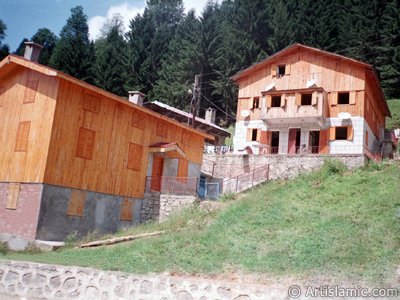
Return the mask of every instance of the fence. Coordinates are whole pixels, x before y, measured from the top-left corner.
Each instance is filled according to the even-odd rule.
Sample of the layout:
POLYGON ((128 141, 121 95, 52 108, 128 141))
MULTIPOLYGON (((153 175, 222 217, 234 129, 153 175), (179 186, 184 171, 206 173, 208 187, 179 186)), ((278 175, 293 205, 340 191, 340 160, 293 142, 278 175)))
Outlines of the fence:
POLYGON ((146 188, 145 186, 146 191, 160 192, 164 194, 181 195, 197 195, 198 179, 197 177, 155 177, 147 176, 146 179, 146 188))
POLYGON ((225 193, 229 192, 238 193, 245 190, 255 186, 259 184, 268 180, 269 176, 269 165, 266 165, 259 168, 253 170, 249 172, 238 176, 234 178, 228 179, 223 182, 223 192, 225 193))

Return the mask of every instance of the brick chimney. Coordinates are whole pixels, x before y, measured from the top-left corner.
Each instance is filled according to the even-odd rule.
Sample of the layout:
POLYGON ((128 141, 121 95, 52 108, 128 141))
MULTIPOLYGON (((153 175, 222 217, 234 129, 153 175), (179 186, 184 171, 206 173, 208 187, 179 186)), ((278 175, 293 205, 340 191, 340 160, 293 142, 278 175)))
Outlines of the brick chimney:
POLYGON ((143 105, 143 101, 145 96, 146 95, 138 91, 129 91, 129 102, 142 106, 143 105))
POLYGON ((205 114, 205 120, 213 124, 215 124, 216 114, 216 110, 212 108, 207 108, 205 114))
POLYGON ((33 42, 27 41, 29 42, 25 42, 25 49, 24 58, 28 60, 36 62, 38 61, 41 50, 44 47, 41 45, 33 42))

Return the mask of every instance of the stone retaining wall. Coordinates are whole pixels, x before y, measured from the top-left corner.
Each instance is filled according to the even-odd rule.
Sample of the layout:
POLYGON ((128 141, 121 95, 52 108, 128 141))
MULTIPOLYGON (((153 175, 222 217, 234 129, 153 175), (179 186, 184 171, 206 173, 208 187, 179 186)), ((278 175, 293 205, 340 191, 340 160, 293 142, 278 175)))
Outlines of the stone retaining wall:
POLYGON ((142 222, 150 220, 154 220, 163 221, 174 212, 178 211, 185 207, 189 206, 195 202, 197 198, 191 195, 178 195, 162 194, 154 192, 146 192, 144 199, 142 203, 141 218, 142 222))
POLYGON ((186 300, 197 299, 201 300, 214 299, 233 299, 237 300, 258 299, 288 299, 286 286, 270 286, 197 278, 190 278, 173 276, 166 274, 136 275, 117 272, 108 272, 85 268, 18 262, 0 261, 0 295, 5 294, 13 296, 27 297, 29 299, 83 299, 87 300, 96 299, 106 300, 111 299, 137 299, 166 300, 171 299, 186 300))

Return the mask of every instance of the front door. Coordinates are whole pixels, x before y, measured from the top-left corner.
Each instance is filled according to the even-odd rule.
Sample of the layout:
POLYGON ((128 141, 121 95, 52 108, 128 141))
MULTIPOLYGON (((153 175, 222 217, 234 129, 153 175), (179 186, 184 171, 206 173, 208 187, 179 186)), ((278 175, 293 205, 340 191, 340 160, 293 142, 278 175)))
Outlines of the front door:
POLYGON ((164 159, 163 157, 158 155, 154 155, 153 158, 152 174, 151 183, 151 190, 154 191, 161 191, 162 176, 163 172, 164 163, 164 159))
POLYGON ((296 154, 300 147, 300 142, 301 132, 299 128, 292 128, 290 129, 289 130, 288 151, 289 154, 296 154))

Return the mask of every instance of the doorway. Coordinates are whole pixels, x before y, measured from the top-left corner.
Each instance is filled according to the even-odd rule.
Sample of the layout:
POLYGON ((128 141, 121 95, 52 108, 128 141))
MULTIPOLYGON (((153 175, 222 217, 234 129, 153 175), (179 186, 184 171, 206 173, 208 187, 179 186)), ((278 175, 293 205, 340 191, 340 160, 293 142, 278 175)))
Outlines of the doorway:
POLYGON ((289 154, 297 154, 300 148, 301 136, 301 132, 300 128, 292 128, 290 129, 289 130, 288 151, 289 154))
POLYGON ((317 154, 319 153, 319 147, 320 135, 320 131, 310 131, 309 134, 309 143, 310 153, 317 154))
POLYGON ((152 174, 151 181, 151 190, 160 192, 161 190, 162 179, 164 164, 164 157, 159 155, 154 155, 153 158, 152 174))
POLYGON ((272 131, 271 136, 271 154, 277 154, 279 151, 279 131, 272 131))

